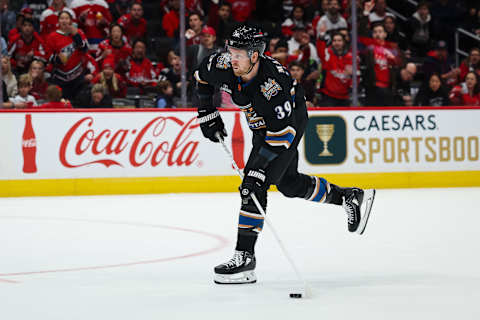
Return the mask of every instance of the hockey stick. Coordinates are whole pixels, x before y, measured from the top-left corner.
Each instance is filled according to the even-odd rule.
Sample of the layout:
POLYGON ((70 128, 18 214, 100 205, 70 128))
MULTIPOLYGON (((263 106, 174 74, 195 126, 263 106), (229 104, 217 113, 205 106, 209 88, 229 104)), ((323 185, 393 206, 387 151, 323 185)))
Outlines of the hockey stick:
MULTIPOLYGON (((290 293, 290 297, 294 298, 311 297, 311 291, 307 283, 303 277, 300 273, 294 262, 277 233, 259 202, 257 198, 254 193, 250 193, 251 197, 261 215, 264 219, 270 229, 276 240, 284 255, 287 259, 295 272, 298 279, 303 285, 303 293, 290 293)), ((220 142, 225 152, 228 156, 235 170, 242 180, 243 180, 244 175, 237 165, 230 150, 223 139, 221 135, 217 132, 215 135, 220 142)))

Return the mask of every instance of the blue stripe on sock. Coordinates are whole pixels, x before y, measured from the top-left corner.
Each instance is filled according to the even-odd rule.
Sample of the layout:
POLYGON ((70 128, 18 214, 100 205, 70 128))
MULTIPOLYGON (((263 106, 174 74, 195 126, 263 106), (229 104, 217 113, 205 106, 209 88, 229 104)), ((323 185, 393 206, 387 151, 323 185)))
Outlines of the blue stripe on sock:
POLYGON ((321 201, 327 190, 326 191, 326 186, 327 182, 325 179, 321 178, 320 177, 319 189, 318 193, 312 201, 319 202, 321 201))
MULTIPOLYGON (((237 224, 244 225, 250 225, 254 227, 255 228, 259 227, 261 229, 263 228, 264 220, 262 219, 256 219, 248 217, 241 215, 239 215, 239 223, 237 224)), ((259 217, 261 217, 260 214, 259 217)))

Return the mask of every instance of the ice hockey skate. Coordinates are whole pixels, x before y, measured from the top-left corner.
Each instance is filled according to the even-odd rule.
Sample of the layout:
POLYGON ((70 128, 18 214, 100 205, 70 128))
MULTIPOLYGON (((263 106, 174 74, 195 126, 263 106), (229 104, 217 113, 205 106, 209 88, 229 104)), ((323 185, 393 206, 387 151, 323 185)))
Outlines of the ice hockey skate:
POLYGON ((365 230, 371 211, 376 192, 375 189, 370 189, 364 190, 357 188, 352 188, 347 190, 343 199, 343 206, 347 214, 348 218, 348 230, 351 232, 355 232, 359 234, 363 234, 365 230))
POLYGON ((236 250, 232 258, 228 261, 215 267, 214 272, 215 270, 214 282, 218 284, 236 284, 255 283, 257 279, 254 271, 256 264, 255 256, 250 253, 246 251, 238 251, 236 250))

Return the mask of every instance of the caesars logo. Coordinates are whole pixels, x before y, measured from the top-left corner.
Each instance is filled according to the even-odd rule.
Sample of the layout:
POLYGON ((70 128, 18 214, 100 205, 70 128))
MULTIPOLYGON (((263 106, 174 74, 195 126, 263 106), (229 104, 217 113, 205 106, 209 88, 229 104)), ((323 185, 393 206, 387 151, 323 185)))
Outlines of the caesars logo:
POLYGON ((474 162, 479 160, 480 140, 478 135, 465 136, 458 134, 454 135, 443 133, 438 123, 437 114, 423 114, 409 113, 407 114, 361 115, 354 117, 353 127, 361 136, 357 134, 353 141, 353 159, 356 164, 383 162, 383 163, 415 163, 454 162, 474 162))
POLYGON ((305 157, 308 162, 315 165, 332 164, 341 164, 346 158, 346 149, 347 145, 346 140, 346 125, 344 120, 339 116, 313 116, 315 117, 310 117, 306 128, 304 141, 305 145, 305 157))

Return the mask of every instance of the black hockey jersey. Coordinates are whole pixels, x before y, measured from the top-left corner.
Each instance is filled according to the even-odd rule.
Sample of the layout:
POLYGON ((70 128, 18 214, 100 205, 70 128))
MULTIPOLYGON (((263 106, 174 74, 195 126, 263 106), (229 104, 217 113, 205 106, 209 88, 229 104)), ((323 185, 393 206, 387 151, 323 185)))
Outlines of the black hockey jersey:
MULTIPOLYGON (((303 88, 290 76, 288 71, 278 62, 270 57, 261 55, 259 69, 257 75, 247 83, 242 82, 241 78, 234 75, 228 53, 217 53, 205 58, 194 74, 200 86, 214 86, 230 94, 235 104, 239 106, 245 115, 249 126, 256 136, 260 135, 263 141, 263 145, 271 152, 276 155, 289 148, 296 148, 305 128, 308 118, 303 88)), ((204 98, 200 108, 214 108, 204 98)), ((199 88, 199 91, 209 91, 199 88)))

